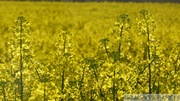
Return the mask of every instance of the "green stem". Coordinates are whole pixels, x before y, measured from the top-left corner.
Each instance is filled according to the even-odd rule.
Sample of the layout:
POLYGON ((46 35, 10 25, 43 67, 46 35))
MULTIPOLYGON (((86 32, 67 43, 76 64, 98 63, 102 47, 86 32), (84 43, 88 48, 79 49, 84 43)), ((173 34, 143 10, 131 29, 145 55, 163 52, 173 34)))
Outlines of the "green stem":
MULTIPOLYGON (((146 24, 146 25, 147 30, 146 28, 147 32, 148 37, 147 35, 148 40, 147 38, 148 46, 147 44, 148 51, 147 55, 148 53, 148 61, 151 59, 150 54, 150 34, 149 27, 146 17, 146 15, 144 15, 145 20, 146 24)), ((151 94, 151 64, 149 62, 148 66, 149 72, 149 94, 151 94)))
POLYGON ((93 72, 95 76, 96 81, 98 82, 98 77, 96 73, 96 71, 97 70, 93 69, 93 72))
MULTIPOLYGON (((148 64, 149 72, 149 94, 151 94, 151 64, 148 64)), ((149 28, 147 26, 148 34, 148 44, 149 42, 148 47, 148 60, 152 59, 150 57, 150 43, 149 32, 149 28)))
POLYGON ((37 74, 40 82, 42 82, 42 80, 38 71, 36 67, 35 69, 37 74))
POLYGON ((44 82, 44 101, 46 101, 46 82, 44 82))
MULTIPOLYGON (((65 67, 67 62, 67 58, 64 66, 63 65, 62 78, 62 82, 61 89, 63 90, 64 89, 64 85, 65 77, 64 78, 65 72, 65 67)), ((65 54, 66 44, 66 36, 64 34, 65 38, 63 44, 63 54, 65 54)))
POLYGON ((22 50, 22 43, 23 45, 22 40, 22 30, 23 32, 22 26, 22 22, 23 18, 21 16, 20 19, 20 94, 21 96, 20 97, 21 101, 23 101, 23 80, 22 82, 23 78, 22 75, 23 63, 22 50))
POLYGON ((61 88, 63 91, 64 87, 64 83, 65 79, 64 76, 64 72, 65 66, 62 72, 62 83, 61 88))

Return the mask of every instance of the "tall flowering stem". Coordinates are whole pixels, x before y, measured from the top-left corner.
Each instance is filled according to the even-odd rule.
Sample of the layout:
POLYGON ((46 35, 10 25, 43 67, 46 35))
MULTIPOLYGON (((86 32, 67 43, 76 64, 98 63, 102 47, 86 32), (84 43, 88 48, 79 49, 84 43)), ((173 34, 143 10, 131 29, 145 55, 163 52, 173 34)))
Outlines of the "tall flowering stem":
POLYGON ((151 43, 151 36, 152 38, 151 32, 153 32, 156 26, 155 27, 155 23, 153 19, 152 20, 152 15, 146 10, 141 10, 140 13, 140 18, 138 23, 139 31, 140 29, 140 34, 147 36, 147 39, 145 47, 144 58, 145 56, 144 60, 145 58, 148 62, 149 78, 148 76, 149 86, 149 94, 153 93, 152 92, 151 85, 151 61, 150 63, 151 59, 151 47, 150 49, 151 45, 150 47, 151 43))
MULTIPOLYGON (((23 94, 24 92, 23 87, 24 89, 23 75, 23 71, 28 65, 29 57, 31 56, 30 53, 29 47, 30 45, 30 41, 28 40, 29 36, 29 24, 25 19, 23 16, 19 16, 15 22, 14 26, 13 27, 13 36, 9 42, 8 43, 10 47, 8 51, 9 59, 8 59, 12 65, 12 67, 20 66, 19 67, 19 69, 15 68, 12 68, 15 74, 15 80, 14 82, 18 83, 18 86, 20 98, 21 101, 24 101, 23 94)), ((16 86, 15 89, 15 95, 17 95, 16 92, 16 86)), ((16 99, 16 96, 15 97, 16 99)))
MULTIPOLYGON (((66 71, 70 69, 72 67, 74 56, 73 49, 72 45, 73 47, 73 43, 72 34, 68 31, 64 30, 63 29, 57 38, 56 41, 55 46, 57 50, 57 56, 56 54, 57 58, 56 56, 57 60, 57 66, 59 67, 59 71, 61 71, 57 74, 60 74, 61 82, 60 88, 61 94, 65 95, 64 94, 64 91, 66 86, 68 86, 65 83, 67 76, 70 76, 68 75, 67 75, 66 71)), ((62 100, 65 98, 59 98, 62 100)))
POLYGON ((118 49, 119 59, 120 57, 121 51, 121 47, 122 39, 124 32, 129 30, 130 28, 130 20, 127 14, 121 14, 117 19, 117 21, 115 25, 116 26, 118 27, 119 31, 119 39, 118 37, 119 41, 118 45, 118 49))

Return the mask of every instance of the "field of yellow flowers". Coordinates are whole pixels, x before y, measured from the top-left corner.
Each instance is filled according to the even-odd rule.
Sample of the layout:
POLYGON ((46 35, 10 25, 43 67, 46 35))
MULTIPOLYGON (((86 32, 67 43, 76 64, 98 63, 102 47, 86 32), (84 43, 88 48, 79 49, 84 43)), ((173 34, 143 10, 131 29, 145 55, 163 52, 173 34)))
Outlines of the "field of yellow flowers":
POLYGON ((127 3, 103 2, 99 3, 93 2, 85 3, 51 2, 0 2, 0 88, 0 100, 5 101, 123 101, 123 94, 180 94, 180 25, 180 4, 170 3, 127 3))

